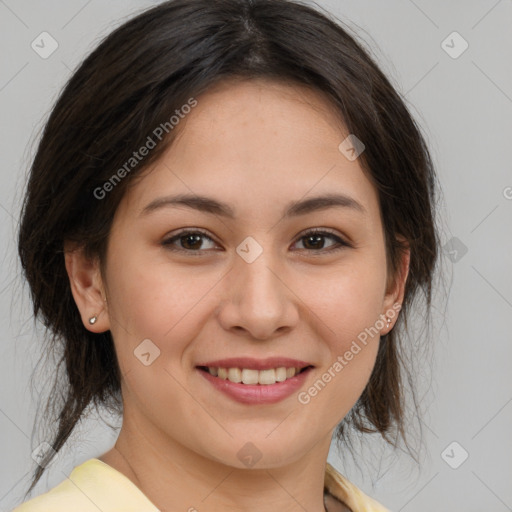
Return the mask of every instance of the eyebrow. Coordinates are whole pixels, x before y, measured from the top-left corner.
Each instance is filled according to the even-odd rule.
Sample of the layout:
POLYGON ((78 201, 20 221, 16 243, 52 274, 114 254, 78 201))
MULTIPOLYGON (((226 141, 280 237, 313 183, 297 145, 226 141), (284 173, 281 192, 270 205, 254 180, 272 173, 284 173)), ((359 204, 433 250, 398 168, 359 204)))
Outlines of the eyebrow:
MULTIPOLYGON (((145 215, 163 208, 184 206, 198 211, 215 215, 231 219, 235 219, 235 212, 231 206, 213 198, 191 194, 180 194, 182 195, 169 196, 158 198, 152 201, 143 208, 140 215, 145 215)), ((352 209, 363 214, 368 213, 363 205, 355 199, 349 196, 342 194, 327 194, 302 200, 290 202, 287 206, 283 214, 283 218, 289 218, 307 214, 335 207, 352 209)))

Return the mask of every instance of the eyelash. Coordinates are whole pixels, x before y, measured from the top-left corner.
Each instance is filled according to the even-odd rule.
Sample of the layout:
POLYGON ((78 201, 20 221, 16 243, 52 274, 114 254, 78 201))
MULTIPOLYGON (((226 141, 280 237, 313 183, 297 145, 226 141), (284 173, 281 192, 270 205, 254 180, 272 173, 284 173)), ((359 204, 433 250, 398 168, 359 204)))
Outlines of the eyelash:
MULTIPOLYGON (((316 249, 299 249, 311 253, 332 253, 347 248, 353 247, 352 245, 335 234, 325 229, 312 229, 301 235, 297 240, 298 241, 313 235, 321 236, 335 240, 338 246, 330 247, 332 248, 314 250, 316 249)), ((160 244, 171 251, 185 253, 194 256, 194 255, 201 256, 205 250, 191 250, 174 247, 171 247, 173 243, 186 235, 200 235, 216 243, 208 234, 200 229, 184 229, 184 230, 165 240, 160 244)), ((315 256, 317 254, 311 254, 315 256)))

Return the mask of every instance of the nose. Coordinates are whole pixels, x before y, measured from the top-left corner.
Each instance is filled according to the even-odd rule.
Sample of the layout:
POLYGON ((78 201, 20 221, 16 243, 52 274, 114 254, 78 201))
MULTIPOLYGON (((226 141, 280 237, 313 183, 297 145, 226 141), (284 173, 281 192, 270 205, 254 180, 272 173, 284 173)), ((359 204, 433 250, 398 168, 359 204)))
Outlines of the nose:
POLYGON ((265 340, 293 329, 299 322, 298 299, 293 292, 293 285, 285 280, 281 265, 271 258, 270 251, 264 251, 253 263, 248 263, 241 258, 237 258, 232 269, 226 277, 224 298, 218 310, 218 320, 224 329, 238 334, 245 333, 247 337, 259 340, 265 340))

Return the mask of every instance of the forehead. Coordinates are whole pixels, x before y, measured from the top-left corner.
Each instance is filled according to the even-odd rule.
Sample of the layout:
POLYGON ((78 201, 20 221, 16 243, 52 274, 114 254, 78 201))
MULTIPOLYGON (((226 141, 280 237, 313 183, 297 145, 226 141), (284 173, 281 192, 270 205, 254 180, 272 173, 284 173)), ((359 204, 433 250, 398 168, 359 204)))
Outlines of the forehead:
POLYGON ((267 160, 281 156, 286 156, 307 154, 313 147, 317 150, 336 148, 340 135, 346 131, 343 123, 326 97, 318 92, 301 85, 258 79, 254 80, 228 81, 221 82, 197 99, 198 104, 194 111, 185 121, 185 128, 179 138, 201 137, 203 146, 210 143, 210 151, 215 154, 224 153, 231 149, 230 155, 245 148, 252 153, 252 159, 258 155, 267 160), (268 146, 258 147, 265 142, 268 146))
POLYGON ((218 197, 234 206, 235 211, 241 211, 242 206, 260 208, 299 199, 305 195, 338 192, 352 195, 371 212, 377 202, 376 192, 357 161, 349 161, 338 146, 349 135, 332 104, 322 94, 302 86, 258 80, 222 82, 197 98, 197 105, 183 120, 174 143, 139 183, 130 190, 127 202, 140 212, 147 202, 165 194, 188 193, 218 197))

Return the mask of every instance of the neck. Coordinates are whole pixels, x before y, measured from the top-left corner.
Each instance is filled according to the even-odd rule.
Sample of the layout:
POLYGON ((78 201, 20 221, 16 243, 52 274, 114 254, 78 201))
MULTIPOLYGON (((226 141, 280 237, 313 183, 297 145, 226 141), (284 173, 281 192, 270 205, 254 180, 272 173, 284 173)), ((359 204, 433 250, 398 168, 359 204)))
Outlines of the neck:
POLYGON ((332 432, 328 434, 299 459, 281 466, 264 469, 245 469, 235 468, 199 454, 147 424, 145 420, 126 415, 126 409, 122 428, 114 448, 99 458, 128 477, 159 510, 183 510, 192 512, 213 510, 259 512, 307 510, 311 512, 324 512, 324 480, 325 468, 332 432))

